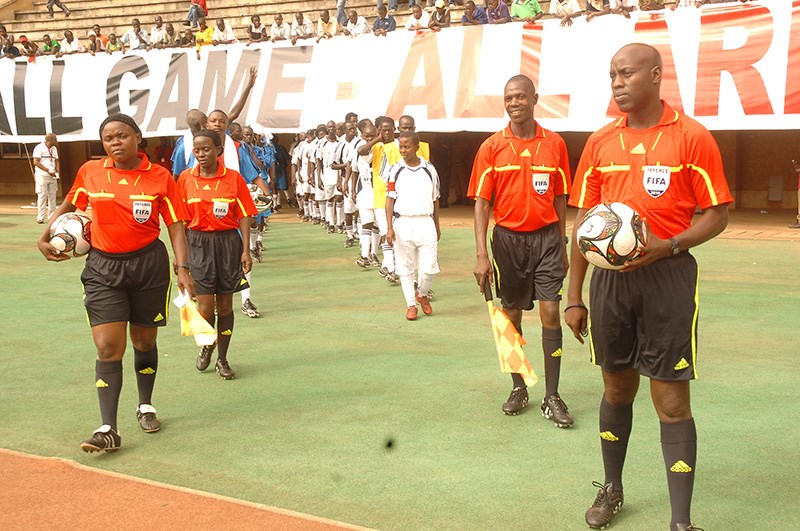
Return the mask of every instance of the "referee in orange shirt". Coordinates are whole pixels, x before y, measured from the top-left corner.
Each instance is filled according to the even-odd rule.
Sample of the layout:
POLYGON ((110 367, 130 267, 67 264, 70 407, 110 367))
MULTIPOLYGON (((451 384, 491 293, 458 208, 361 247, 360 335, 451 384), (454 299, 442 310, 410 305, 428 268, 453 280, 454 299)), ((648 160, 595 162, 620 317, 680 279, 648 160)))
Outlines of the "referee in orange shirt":
MULTIPOLYGON (((542 415, 560 427, 570 427, 573 419, 558 392, 562 347, 562 335, 559 310, 563 281, 569 266, 565 246, 567 241, 565 225, 566 195, 569 191, 570 173, 566 144, 557 133, 542 128, 534 118, 534 108, 538 98, 533 82, 523 74, 508 80, 504 92, 504 103, 510 122, 506 128, 488 138, 481 146, 475 159, 467 196, 475 198, 474 221, 477 255, 474 274, 482 294, 492 280, 492 268, 486 243, 490 209, 492 207, 495 222, 491 242, 496 289, 504 310, 521 335, 522 310, 533 310, 535 300, 539 300, 539 312, 542 328, 546 393, 541 405, 542 415)), ((508 415, 517 415, 528 404, 528 392, 521 374, 513 373, 513 390, 501 409, 508 415)))
MULTIPOLYGON (((178 181, 178 188, 190 216, 188 223, 189 264, 196 285, 198 308, 203 317, 213 326, 216 312, 218 358, 215 365, 216 372, 223 379, 232 379, 236 375, 226 359, 233 331, 234 319, 232 306, 233 294, 249 286, 244 276, 253 267, 249 249, 250 233, 250 221, 257 213, 247 183, 237 171, 225 167, 221 160, 223 149, 222 139, 216 131, 202 130, 193 138, 193 153, 199 165, 181 172, 178 181)), ((196 362, 196 368, 203 372, 209 365, 215 345, 202 347, 196 362)))
POLYGON ((97 352, 95 385, 97 390, 103 425, 80 445, 85 452, 110 452, 120 449, 121 439, 117 426, 117 413, 122 384, 122 359, 126 350, 128 326, 133 347, 139 402, 136 414, 143 432, 156 432, 162 427, 151 401, 158 365, 157 329, 166 325, 171 283, 169 257, 160 236, 159 214, 167 226, 174 254, 179 288, 194 295, 194 283, 189 273, 187 246, 183 221, 188 217, 171 174, 163 167, 150 163, 146 156, 136 154, 142 138, 140 129, 132 118, 123 114, 112 114, 101 123, 99 134, 108 158, 85 163, 78 171, 73 186, 38 241, 38 248, 49 261, 61 261, 70 257, 57 251, 49 242, 49 226, 61 214, 79 209, 84 211, 92 205, 92 245, 81 278, 84 288, 84 303, 97 352))
POLYGON ((599 415, 600 443, 605 475, 593 505, 585 513, 589 528, 606 528, 623 504, 622 472, 632 425, 632 407, 642 374, 650 379, 650 393, 658 416, 672 512, 671 531, 691 530, 690 509, 696 464, 697 436, 690 401, 690 380, 697 377, 696 366, 698 267, 688 250, 709 240, 724 230, 728 217, 727 205, 732 202, 716 141, 702 125, 670 107, 660 96, 663 63, 657 50, 645 44, 629 44, 618 51, 611 60, 610 70, 613 98, 624 115, 589 137, 580 161, 569 203, 579 208, 576 220, 581 220, 588 209, 602 202, 622 202, 637 210, 648 223, 648 240, 642 256, 629 263, 619 272, 595 268, 590 283, 590 311, 583 305, 582 290, 588 265, 574 241, 571 250, 572 263, 565 320, 581 344, 583 331, 590 332, 592 361, 601 367, 604 386, 599 415), (697 207, 703 213, 692 222, 697 207))

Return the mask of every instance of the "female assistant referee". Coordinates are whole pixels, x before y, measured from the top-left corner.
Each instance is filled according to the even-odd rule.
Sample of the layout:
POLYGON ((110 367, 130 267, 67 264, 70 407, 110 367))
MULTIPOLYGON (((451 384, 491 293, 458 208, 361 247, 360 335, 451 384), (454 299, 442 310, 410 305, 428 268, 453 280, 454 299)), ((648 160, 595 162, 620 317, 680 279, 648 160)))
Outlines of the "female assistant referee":
POLYGON ((244 276, 253 267, 248 245, 242 243, 250 241, 250 221, 257 211, 244 178, 236 171, 225 167, 218 158, 223 152, 222 139, 216 131, 202 130, 193 137, 193 153, 198 163, 194 168, 183 171, 178 179, 178 189, 189 213, 188 231, 189 261, 193 278, 196 282, 198 310, 213 327, 216 308, 217 344, 201 348, 195 367, 202 372, 209 366, 213 350, 218 346, 218 358, 214 368, 222 379, 233 379, 235 374, 227 360, 227 353, 232 336, 234 319, 232 307, 233 294, 249 286, 244 276))
POLYGON ((122 359, 127 346, 126 335, 130 322, 130 336, 134 351, 139 403, 136 413, 141 429, 148 433, 158 431, 161 426, 151 400, 158 365, 157 328, 166 325, 172 278, 167 250, 160 238, 159 214, 167 226, 175 258, 174 269, 177 274, 179 288, 194 295, 194 283, 190 274, 184 223, 189 217, 170 173, 136 152, 142 138, 140 128, 130 116, 114 113, 101 123, 99 133, 107 158, 85 163, 78 171, 73 186, 38 241, 38 249, 49 261, 60 261, 70 258, 50 245, 49 226, 59 215, 92 206, 92 245, 81 278, 85 292, 84 302, 97 351, 95 384, 99 398, 102 426, 80 445, 85 452, 111 452, 120 449, 121 439, 117 426, 117 412, 122 383, 122 359))

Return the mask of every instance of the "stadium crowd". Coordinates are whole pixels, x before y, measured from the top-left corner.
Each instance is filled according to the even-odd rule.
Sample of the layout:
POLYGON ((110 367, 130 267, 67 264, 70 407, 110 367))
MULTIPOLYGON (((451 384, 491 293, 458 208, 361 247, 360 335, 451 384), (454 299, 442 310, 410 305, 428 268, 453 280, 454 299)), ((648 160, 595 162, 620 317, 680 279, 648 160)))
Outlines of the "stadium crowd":
MULTIPOLYGON (((70 30, 65 30, 61 40, 45 33, 38 43, 24 34, 17 39, 0 24, 0 58, 28 57, 29 62, 42 55, 60 56, 81 53, 93 54, 171 48, 194 48, 198 54, 202 46, 226 44, 289 41, 294 45, 307 40, 319 41, 339 37, 355 37, 369 33, 380 37, 399 28, 393 15, 398 11, 397 0, 390 0, 388 9, 382 0, 377 0, 376 15, 371 23, 353 8, 345 13, 343 0, 338 0, 336 17, 332 17, 328 9, 321 10, 315 23, 302 12, 296 12, 291 22, 284 19, 284 14, 276 14, 270 26, 263 24, 259 15, 251 16, 249 25, 237 34, 237 30, 223 18, 216 18, 213 28, 208 23, 209 12, 205 0, 192 0, 181 31, 171 22, 165 23, 162 16, 156 16, 149 34, 136 17, 131 22, 131 28, 121 35, 112 34, 104 35, 100 26, 95 24, 83 42, 70 30)), ((460 20, 461 25, 501 24, 518 22, 531 23, 544 18, 559 18, 562 26, 571 26, 575 18, 585 16, 587 21, 606 15, 630 16, 633 11, 655 11, 729 2, 733 0, 587 0, 585 10, 577 0, 550 0, 548 12, 544 11, 538 0, 486 0, 482 5, 466 0, 460 20)), ((454 0, 428 0, 426 9, 414 0, 409 0, 410 15, 403 28, 410 31, 440 31, 454 24, 451 10, 456 4, 454 0)), ((59 2, 50 0, 48 6, 51 18, 53 4, 62 7, 67 17, 71 13, 59 2)), ((737 0, 744 4, 750 0, 737 0)))

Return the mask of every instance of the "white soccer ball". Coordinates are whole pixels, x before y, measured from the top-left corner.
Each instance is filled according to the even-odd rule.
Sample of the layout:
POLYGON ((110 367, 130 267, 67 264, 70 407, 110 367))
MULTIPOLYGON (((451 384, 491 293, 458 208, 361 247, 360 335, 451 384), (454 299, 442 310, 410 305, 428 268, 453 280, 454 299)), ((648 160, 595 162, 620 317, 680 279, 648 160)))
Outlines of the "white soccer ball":
POLYGON ((592 264, 600 268, 617 270, 622 268, 626 262, 636 259, 641 253, 643 248, 646 244, 647 236, 641 217, 635 210, 623 203, 613 202, 596 205, 586 213, 578 228, 576 236, 579 249, 587 260, 592 264))
POLYGON ((66 213, 58 217, 51 226, 50 233, 51 238, 50 242, 58 251, 77 257, 85 255, 91 249, 91 219, 83 214, 74 213, 66 213))

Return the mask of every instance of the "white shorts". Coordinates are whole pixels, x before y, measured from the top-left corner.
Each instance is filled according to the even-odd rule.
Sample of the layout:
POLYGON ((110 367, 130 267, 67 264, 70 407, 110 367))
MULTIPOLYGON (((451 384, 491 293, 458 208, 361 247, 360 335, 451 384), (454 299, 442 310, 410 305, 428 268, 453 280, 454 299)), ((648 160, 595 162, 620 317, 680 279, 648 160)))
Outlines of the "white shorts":
POLYGON ((385 208, 375 208, 374 211, 375 223, 379 230, 380 236, 386 236, 388 229, 388 225, 386 217, 386 213, 385 208))
POLYGON ((362 225, 370 224, 375 222, 375 214, 374 209, 370 208, 358 208, 359 215, 362 225))
POLYGON ((335 191, 336 186, 335 184, 327 185, 323 183, 322 194, 322 200, 326 201, 331 200, 334 198, 336 190, 335 191))
POLYGON ((435 224, 433 218, 429 216, 401 216, 393 220, 393 226, 396 238, 393 245, 395 260, 395 273, 399 275, 414 275, 417 271, 429 275, 437 274, 439 270, 437 251, 438 245, 435 224))
POLYGON ((307 181, 306 181, 302 183, 302 190, 304 195, 309 195, 314 193, 314 186, 307 181))
POLYGON ((344 212, 347 214, 352 214, 356 212, 357 210, 356 203, 352 200, 350 196, 346 196, 345 198, 344 196, 344 212))
POLYGON ((364 209, 374 209, 374 194, 372 188, 361 188, 363 189, 356 194, 356 205, 359 210, 364 209))

